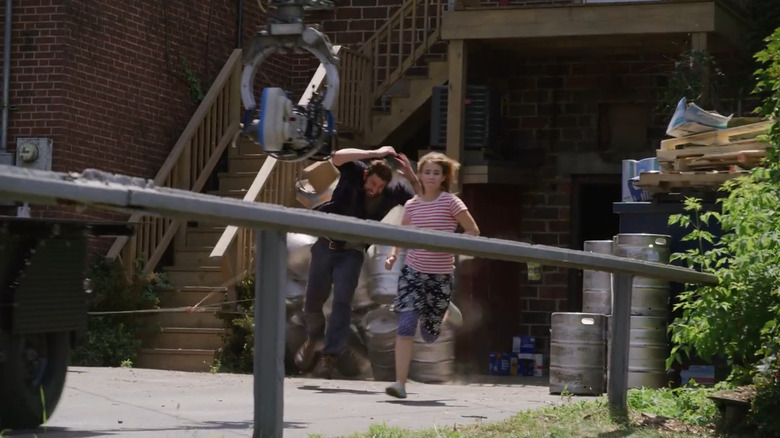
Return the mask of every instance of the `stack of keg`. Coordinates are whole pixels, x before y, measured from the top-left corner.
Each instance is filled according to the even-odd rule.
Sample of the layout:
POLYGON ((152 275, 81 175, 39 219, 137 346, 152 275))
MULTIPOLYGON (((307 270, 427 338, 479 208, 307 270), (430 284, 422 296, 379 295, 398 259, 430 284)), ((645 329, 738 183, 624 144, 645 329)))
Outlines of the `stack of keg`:
MULTIPOLYGON (((629 359, 628 368, 628 388, 644 387, 657 388, 666 386, 668 381, 665 364, 669 352, 667 331, 669 314, 670 286, 668 281, 636 276, 633 280, 631 302, 629 359)), ((619 234, 615 237, 613 254, 623 257, 661 263, 669 263, 671 253, 670 249, 671 237, 667 235, 641 234, 619 234)), ((608 345, 611 338, 608 332, 608 345)))
MULTIPOLYGON (((609 374, 609 347, 611 340, 612 288, 611 273, 583 270, 583 313, 553 313, 551 324, 550 393, 559 393, 565 389, 570 393, 599 395, 605 392, 609 374)), ((669 314, 670 287, 668 282, 644 277, 634 277, 632 286, 628 375, 628 388, 644 387, 655 388, 666 386, 667 382, 665 360, 668 355, 667 327, 669 314)), ((613 254, 618 256, 667 264, 670 258, 670 236, 649 234, 619 234, 611 240, 585 241, 584 251, 603 254, 613 254)))

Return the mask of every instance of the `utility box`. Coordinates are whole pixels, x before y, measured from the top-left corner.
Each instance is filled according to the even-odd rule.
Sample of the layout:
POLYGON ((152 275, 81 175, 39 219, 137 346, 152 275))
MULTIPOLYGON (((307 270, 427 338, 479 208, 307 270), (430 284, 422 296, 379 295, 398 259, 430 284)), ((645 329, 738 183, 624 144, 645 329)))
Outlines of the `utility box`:
POLYGON ((52 166, 52 157, 53 143, 51 139, 47 138, 34 138, 24 137, 22 138, 17 138, 16 153, 16 165, 19 167, 42 170, 51 170, 52 166))

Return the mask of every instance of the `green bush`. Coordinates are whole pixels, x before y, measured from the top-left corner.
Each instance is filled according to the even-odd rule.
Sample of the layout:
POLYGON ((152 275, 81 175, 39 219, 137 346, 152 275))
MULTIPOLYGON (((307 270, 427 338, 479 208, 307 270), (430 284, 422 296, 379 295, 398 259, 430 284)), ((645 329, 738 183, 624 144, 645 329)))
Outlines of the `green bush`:
MULTIPOLYGON (((780 124, 774 123, 765 139, 769 144, 763 167, 756 168, 749 175, 729 181, 720 188, 728 194, 720 200, 721 212, 703 212, 700 201, 688 198, 685 203, 686 214, 671 216, 669 222, 690 230, 684 240, 699 243, 697 248, 672 255, 672 260, 684 260, 689 267, 715 274, 720 282, 714 286, 692 286, 679 296, 679 302, 674 309, 682 313, 669 327, 674 345, 668 363, 681 359, 694 351, 705 359, 724 354, 733 370, 731 377, 733 381, 749 381, 757 364, 777 355, 780 336, 780 236, 780 132, 780 124), (723 234, 719 241, 707 230, 707 225, 719 221, 723 234)), ((762 98, 763 105, 757 110, 762 116, 776 120, 780 117, 780 28, 766 40, 766 48, 755 55, 760 67, 756 72, 756 94, 762 98)))
POLYGON ((629 408, 635 411, 676 419, 688 424, 704 426, 715 424, 719 416, 718 407, 708 397, 715 392, 730 387, 723 383, 711 388, 700 387, 668 389, 670 388, 652 389, 645 388, 629 390, 627 402, 629 408))
POLYGON ((236 285, 236 289, 238 302, 234 311, 219 313, 220 318, 227 322, 228 331, 223 337, 225 345, 218 350, 215 357, 214 371, 253 373, 254 335, 253 331, 254 325, 254 301, 254 276, 244 276, 236 285))
POLYGON ((775 437, 780 436, 780 401, 780 372, 776 368, 774 372, 761 375, 756 377, 755 382, 756 395, 751 404, 750 415, 750 424, 755 427, 759 436, 775 437))
MULTIPOLYGON (((107 312, 140 310, 157 308, 159 304, 158 289, 169 287, 167 279, 161 274, 144 274, 141 268, 143 264, 141 260, 135 262, 132 276, 128 279, 121 265, 116 261, 110 261, 102 256, 97 256, 95 262, 87 272, 91 291, 88 295, 88 312, 107 312)), ((148 318, 141 314, 121 314, 89 315, 87 331, 84 337, 73 351, 71 361, 73 365, 118 367, 128 360, 133 364, 136 360, 138 351, 141 345, 141 337, 145 330, 152 330, 148 323, 148 318)))

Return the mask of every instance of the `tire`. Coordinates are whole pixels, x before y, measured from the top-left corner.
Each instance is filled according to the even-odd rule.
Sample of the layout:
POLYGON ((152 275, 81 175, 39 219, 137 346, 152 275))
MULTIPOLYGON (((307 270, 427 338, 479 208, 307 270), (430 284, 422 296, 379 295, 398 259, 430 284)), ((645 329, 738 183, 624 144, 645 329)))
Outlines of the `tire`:
POLYGON ((0 364, 0 429, 35 429, 50 418, 60 398, 64 387, 71 347, 69 332, 27 335, 15 335, 7 338, 6 360, 0 364))

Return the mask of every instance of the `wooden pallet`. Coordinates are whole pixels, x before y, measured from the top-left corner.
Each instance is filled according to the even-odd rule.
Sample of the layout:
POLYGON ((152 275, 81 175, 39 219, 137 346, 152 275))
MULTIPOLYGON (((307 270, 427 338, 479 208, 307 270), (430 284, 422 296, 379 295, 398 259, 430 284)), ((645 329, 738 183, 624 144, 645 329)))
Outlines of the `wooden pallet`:
POLYGON ((747 174, 744 172, 676 172, 672 173, 642 173, 639 177, 639 181, 634 185, 654 194, 659 193, 669 193, 679 189, 716 189, 728 180, 747 174))
POLYGON ((751 169, 759 165, 766 155, 766 150, 747 150, 736 152, 710 154, 682 159, 678 166, 680 170, 728 170, 733 166, 738 166, 743 169, 751 169))
POLYGON ((689 170, 684 165, 684 163, 693 159, 705 157, 711 157, 728 154, 741 153, 764 153, 769 144, 755 140, 743 140, 726 145, 716 146, 700 146, 674 150, 660 149, 656 150, 660 168, 666 171, 678 171, 689 170), (680 163, 683 163, 682 167, 680 163))
POLYGON ((728 145, 736 143, 743 140, 751 140, 758 143, 756 137, 766 133, 770 128, 774 122, 768 120, 736 127, 716 130, 688 136, 684 137, 662 140, 660 150, 673 150, 688 146, 703 146, 728 145))

